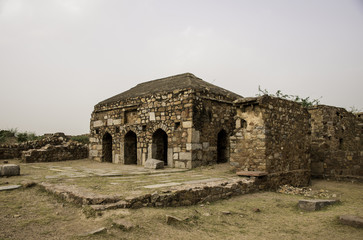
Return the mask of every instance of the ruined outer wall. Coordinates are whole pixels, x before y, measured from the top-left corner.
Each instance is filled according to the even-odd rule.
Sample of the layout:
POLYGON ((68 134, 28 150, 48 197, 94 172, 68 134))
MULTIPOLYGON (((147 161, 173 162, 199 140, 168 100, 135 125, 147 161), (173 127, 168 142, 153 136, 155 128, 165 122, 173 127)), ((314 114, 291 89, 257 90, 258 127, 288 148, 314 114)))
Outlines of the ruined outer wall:
POLYGON ((168 135, 168 164, 170 167, 191 168, 192 160, 192 154, 191 150, 187 149, 187 143, 191 143, 193 135, 192 126, 192 114, 193 90, 189 89, 182 89, 171 92, 129 99, 114 103, 111 105, 96 106, 91 118, 90 158, 98 161, 102 161, 102 137, 107 132, 111 133, 113 140, 113 163, 124 163, 124 136, 130 130, 136 133, 137 137, 137 163, 142 166, 147 158, 152 158, 152 134, 159 128, 163 129, 168 135))
POLYGON ((263 117, 265 125, 265 133, 266 137, 265 141, 266 149, 266 168, 268 172, 285 172, 297 170, 303 170, 310 171, 310 158, 309 154, 310 136, 310 116, 306 108, 302 107, 301 104, 291 101, 267 96, 263 96, 260 100, 260 105, 263 110, 263 117))
POLYGON ((262 116, 263 110, 256 104, 250 104, 242 106, 237 106, 236 112, 235 123, 236 128, 230 138, 230 164, 242 170, 249 171, 267 171, 266 167, 265 146, 265 125, 262 116))
POLYGON ((321 105, 317 107, 310 109, 312 129, 311 157, 312 161, 312 175, 317 177, 332 178, 336 178, 350 175, 363 176, 362 133, 362 119, 342 108, 321 105))
MULTIPOLYGON (((227 135, 231 134, 234 128, 234 123, 235 109, 231 100, 224 96, 212 94, 201 93, 197 93, 193 105, 193 132, 196 133, 189 148, 192 149, 193 155, 192 154, 193 160, 192 165, 195 167, 203 165, 214 164, 217 162, 217 142, 218 134, 222 129, 226 131, 227 135)), ((227 146, 227 154, 229 151, 229 146, 227 146)))

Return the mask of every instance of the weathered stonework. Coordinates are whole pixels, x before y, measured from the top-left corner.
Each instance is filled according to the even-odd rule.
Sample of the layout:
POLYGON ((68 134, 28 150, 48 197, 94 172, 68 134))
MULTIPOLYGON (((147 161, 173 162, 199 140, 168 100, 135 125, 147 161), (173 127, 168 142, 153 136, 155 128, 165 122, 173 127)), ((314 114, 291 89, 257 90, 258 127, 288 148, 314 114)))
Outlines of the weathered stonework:
POLYGON ((348 112, 344 109, 330 106, 320 105, 319 106, 309 109, 311 116, 311 130, 312 134, 311 149, 311 164, 313 176, 334 179, 343 179, 343 177, 356 176, 363 176, 363 151, 362 146, 363 140, 362 136, 363 130, 363 119, 361 118, 361 114, 355 114, 348 112))
POLYGON ((162 160, 167 167, 190 168, 220 161, 228 161, 228 135, 233 129, 234 120, 233 119, 234 114, 233 100, 241 97, 204 81, 188 73, 140 84, 125 92, 97 104, 94 109, 91 118, 90 158, 98 161, 102 161, 125 164, 133 164, 144 165, 146 159, 151 158, 162 160), (218 142, 218 133, 220 141, 224 140, 223 144, 218 142))
POLYGON ((272 176, 269 176, 273 181, 280 180, 282 185, 285 182, 295 182, 295 185, 299 185, 308 184, 310 177, 310 159, 309 155, 310 135, 309 112, 299 104, 294 102, 268 96, 238 99, 235 103, 237 108, 235 118, 236 124, 236 128, 230 138, 230 163, 238 169, 246 171, 262 171, 267 172, 272 176))

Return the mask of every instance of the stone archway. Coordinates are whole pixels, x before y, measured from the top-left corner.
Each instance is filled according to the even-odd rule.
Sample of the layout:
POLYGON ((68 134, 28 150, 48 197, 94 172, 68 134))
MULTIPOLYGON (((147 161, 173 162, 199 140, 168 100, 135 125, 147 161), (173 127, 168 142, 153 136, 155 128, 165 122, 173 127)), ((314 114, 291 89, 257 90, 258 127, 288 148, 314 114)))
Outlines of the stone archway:
POLYGON ((161 129, 157 129, 154 133, 152 137, 152 158, 164 161, 164 165, 167 165, 167 157, 168 141, 168 137, 166 133, 166 132, 161 129))
POLYGON ((228 149, 228 139, 226 131, 222 129, 218 134, 217 141, 217 163, 224 163, 228 162, 228 156, 229 158, 228 149))
POLYGON ((103 137, 102 140, 102 162, 111 162, 112 164, 112 136, 107 132, 106 132, 103 137))
POLYGON ((130 131, 125 135, 124 142, 124 164, 137 164, 137 138, 136 134, 132 131, 130 131))

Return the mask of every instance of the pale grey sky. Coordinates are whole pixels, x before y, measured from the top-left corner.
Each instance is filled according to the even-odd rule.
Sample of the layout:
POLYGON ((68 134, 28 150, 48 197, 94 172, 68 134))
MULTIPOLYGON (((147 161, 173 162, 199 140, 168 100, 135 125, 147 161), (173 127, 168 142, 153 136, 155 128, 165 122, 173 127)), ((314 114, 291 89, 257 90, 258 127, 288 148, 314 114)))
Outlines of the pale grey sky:
POLYGON ((132 0, 128 1, 104 0, 0 0, 0 129, 17 128, 21 131, 32 131, 38 134, 60 131, 70 134, 80 134, 89 132, 89 121, 93 106, 100 101, 124 91, 142 82, 182 73, 190 72, 206 81, 235 92, 243 96, 255 96, 259 85, 273 93, 277 90, 303 97, 321 98, 322 104, 344 107, 348 109, 352 106, 363 110, 363 0, 304 0, 299 1, 283 0, 132 0))

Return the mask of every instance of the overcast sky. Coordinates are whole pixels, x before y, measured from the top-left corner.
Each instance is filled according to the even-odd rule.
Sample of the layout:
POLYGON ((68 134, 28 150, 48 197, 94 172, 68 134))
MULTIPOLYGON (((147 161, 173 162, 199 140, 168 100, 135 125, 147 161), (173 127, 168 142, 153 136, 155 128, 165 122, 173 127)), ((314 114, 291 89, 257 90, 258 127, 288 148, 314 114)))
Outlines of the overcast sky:
POLYGON ((285 93, 314 98, 322 97, 321 104, 363 109, 363 0, 306 0, 302 1, 280 0, 214 0, 132 0, 128 1, 96 0, 0 0, 0 129, 17 128, 21 131, 30 131, 39 134, 61 131, 70 134, 88 133, 90 116, 95 103, 127 90, 139 83, 186 72, 190 72, 204 80, 244 96, 255 96, 259 85, 272 93, 281 90, 285 93))

